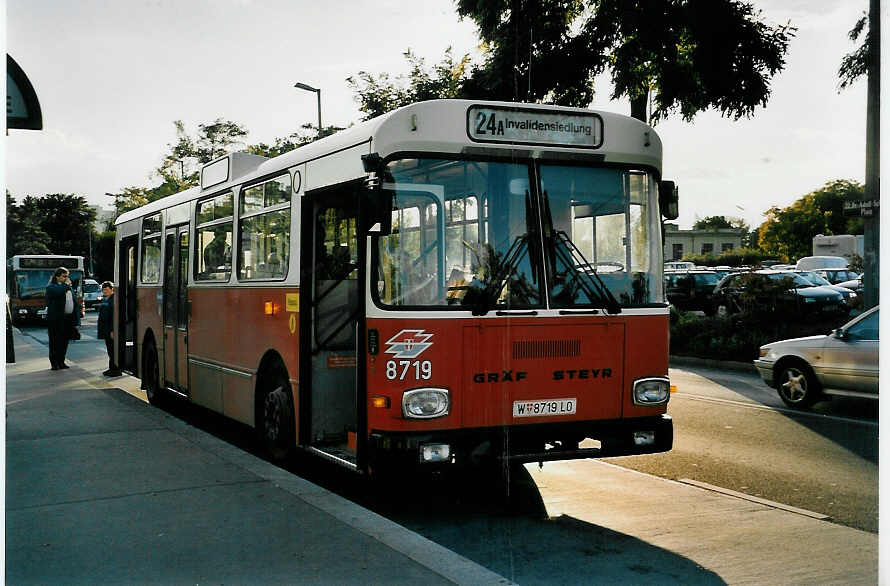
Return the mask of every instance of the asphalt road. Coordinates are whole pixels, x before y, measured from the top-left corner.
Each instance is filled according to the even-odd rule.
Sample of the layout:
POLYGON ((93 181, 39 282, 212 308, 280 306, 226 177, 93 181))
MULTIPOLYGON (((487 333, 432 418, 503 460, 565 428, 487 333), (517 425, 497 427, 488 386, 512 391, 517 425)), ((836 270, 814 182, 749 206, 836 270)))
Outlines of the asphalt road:
POLYGON ((878 532, 878 438, 877 403, 864 400, 838 399, 818 404, 812 412, 787 410, 775 391, 765 385, 756 374, 698 369, 671 369, 671 379, 679 391, 672 396, 669 411, 675 419, 675 444, 671 452, 649 456, 609 459, 615 464, 670 479, 690 479, 827 515, 835 522, 874 533, 878 532))

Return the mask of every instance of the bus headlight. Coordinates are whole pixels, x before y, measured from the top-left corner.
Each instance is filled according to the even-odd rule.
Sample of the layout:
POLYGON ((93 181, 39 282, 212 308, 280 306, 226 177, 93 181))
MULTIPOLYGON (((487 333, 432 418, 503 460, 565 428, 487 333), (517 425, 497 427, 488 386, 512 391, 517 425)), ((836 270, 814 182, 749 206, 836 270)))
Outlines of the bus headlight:
POLYGON ((667 378, 654 377, 635 380, 633 384, 633 402, 637 405, 643 405, 648 406, 662 404, 668 401, 670 394, 670 384, 667 378))
POLYGON ((450 398, 448 389, 436 388, 421 388, 404 392, 402 398, 402 410, 404 417, 421 419, 434 418, 444 416, 448 414, 450 409, 450 398))

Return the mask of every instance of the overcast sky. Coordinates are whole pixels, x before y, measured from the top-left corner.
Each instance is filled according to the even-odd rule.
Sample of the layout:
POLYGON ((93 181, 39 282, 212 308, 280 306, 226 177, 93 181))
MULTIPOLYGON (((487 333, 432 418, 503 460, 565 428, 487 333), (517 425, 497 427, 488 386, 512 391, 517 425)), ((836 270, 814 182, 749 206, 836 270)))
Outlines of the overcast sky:
MULTIPOLYGON (((57 192, 83 194, 89 202, 111 208, 112 200, 103 194, 131 186, 153 186, 159 179, 150 176, 175 138, 174 120, 183 119, 189 132, 219 117, 239 122, 250 131, 247 143, 270 142, 317 120, 315 95, 292 87, 297 80, 322 89, 322 124, 346 126, 359 120, 360 113, 344 79, 360 71, 402 73, 407 69, 402 53, 409 48, 433 66, 451 45, 456 56, 477 50, 474 25, 457 19, 452 0, 366 0, 314 2, 289 0, 7 0, 7 52, 20 64, 36 89, 43 113, 44 131, 11 130, 6 142, 7 188, 15 198, 57 192)), ((785 206, 834 179, 864 180, 865 80, 838 95, 836 71, 843 56, 855 48, 846 35, 867 7, 867 0, 755 0, 766 22, 799 27, 788 52, 786 69, 775 80, 769 105, 756 110, 754 118, 733 121, 713 112, 700 113, 691 124, 676 117, 655 127, 664 142, 664 176, 679 183, 681 200, 680 228, 689 228, 696 219, 713 215, 740 216, 755 228, 771 205, 785 206)), ((628 114, 628 104, 609 102, 609 89, 603 86, 592 107, 628 114)))

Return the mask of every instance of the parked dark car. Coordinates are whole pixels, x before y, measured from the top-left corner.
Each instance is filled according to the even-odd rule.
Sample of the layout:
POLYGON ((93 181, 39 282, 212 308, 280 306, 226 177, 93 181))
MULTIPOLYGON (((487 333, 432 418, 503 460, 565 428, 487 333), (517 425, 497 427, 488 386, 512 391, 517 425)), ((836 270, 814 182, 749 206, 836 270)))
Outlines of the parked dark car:
POLYGON ((847 288, 842 285, 837 284, 833 284, 823 277, 816 271, 803 271, 795 270, 794 272, 802 276, 816 286, 822 286, 836 291, 842 294, 849 307, 855 306, 858 295, 853 289, 847 288))
POLYGON ((715 271, 701 270, 682 270, 680 271, 669 271, 664 273, 665 290, 668 301, 681 311, 702 311, 707 315, 714 315, 717 309, 713 296, 714 289, 721 278, 715 271))
POLYGON ((789 271, 761 270, 753 272, 730 274, 719 282, 714 292, 714 298, 719 312, 734 313, 745 310, 766 311, 802 315, 824 312, 831 313, 847 313, 848 307, 841 293, 820 286, 816 286, 799 275, 789 271))
POLYGON ((847 268, 824 268, 814 270, 832 284, 837 284, 842 282, 854 280, 860 277, 860 274, 847 268))
POLYGON ((777 390, 782 400, 791 407, 804 408, 831 395, 839 395, 878 399, 879 379, 879 307, 874 307, 827 335, 815 336, 779 341, 764 345, 760 348, 759 357, 754 364, 765 383, 777 390))

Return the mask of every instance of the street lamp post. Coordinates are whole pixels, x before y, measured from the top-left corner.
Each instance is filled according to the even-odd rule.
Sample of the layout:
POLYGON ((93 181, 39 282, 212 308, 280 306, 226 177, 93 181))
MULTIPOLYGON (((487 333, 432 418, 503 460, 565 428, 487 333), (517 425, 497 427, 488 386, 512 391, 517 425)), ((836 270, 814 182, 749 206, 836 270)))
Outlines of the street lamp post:
POLYGON ((322 130, 321 107, 321 97, 320 99, 321 90, 319 89, 297 81, 293 87, 307 91, 315 92, 317 94, 318 114, 318 138, 322 138, 322 130))

